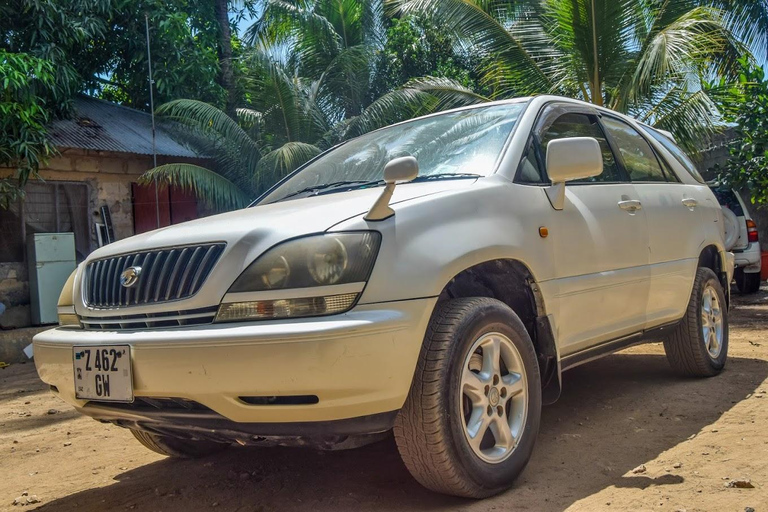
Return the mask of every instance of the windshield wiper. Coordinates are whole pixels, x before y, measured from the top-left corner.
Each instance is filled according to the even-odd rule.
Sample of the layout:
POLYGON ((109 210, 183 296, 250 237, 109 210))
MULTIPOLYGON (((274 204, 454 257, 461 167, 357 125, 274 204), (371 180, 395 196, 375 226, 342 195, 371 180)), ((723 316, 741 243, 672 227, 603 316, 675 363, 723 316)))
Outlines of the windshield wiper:
POLYGON ((315 193, 312 195, 319 195, 324 191, 330 192, 340 188, 361 188, 370 185, 380 185, 384 183, 383 180, 349 180, 345 181, 339 181, 326 184, 318 185, 305 188, 282 197, 278 202, 304 193, 315 193))
POLYGON ((442 179, 459 179, 478 178, 482 177, 482 175, 471 173, 442 173, 438 174, 418 176, 410 182, 415 182, 428 181, 442 179))
MULTIPOLYGON (((331 193, 359 189, 368 186, 379 186, 384 185, 384 180, 344 180, 320 185, 312 186, 290 193, 274 202, 282 201, 302 194, 321 195, 331 193)), ((442 179, 461 179, 480 178, 482 175, 471 173, 440 173, 442 174, 427 175, 419 176, 409 182, 417 182, 432 181, 442 179)))

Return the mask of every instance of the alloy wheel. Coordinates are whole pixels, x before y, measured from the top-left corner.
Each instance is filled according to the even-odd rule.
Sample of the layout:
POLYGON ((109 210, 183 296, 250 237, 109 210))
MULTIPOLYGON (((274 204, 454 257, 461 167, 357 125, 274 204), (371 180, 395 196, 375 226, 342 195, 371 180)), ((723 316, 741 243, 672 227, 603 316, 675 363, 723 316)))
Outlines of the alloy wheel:
POLYGON ((496 464, 505 460, 512 454, 520 439, 527 419, 528 397, 527 379, 521 355, 512 341, 501 333, 489 333, 482 336, 474 342, 464 362, 462 369, 460 392, 462 408, 462 424, 466 440, 474 453, 483 461, 496 464))
POLYGON ((715 359, 719 356, 722 349, 723 335, 723 314, 717 293, 713 286, 709 285, 704 289, 702 294, 701 307, 701 314, 702 334, 706 349, 710 356, 715 359))

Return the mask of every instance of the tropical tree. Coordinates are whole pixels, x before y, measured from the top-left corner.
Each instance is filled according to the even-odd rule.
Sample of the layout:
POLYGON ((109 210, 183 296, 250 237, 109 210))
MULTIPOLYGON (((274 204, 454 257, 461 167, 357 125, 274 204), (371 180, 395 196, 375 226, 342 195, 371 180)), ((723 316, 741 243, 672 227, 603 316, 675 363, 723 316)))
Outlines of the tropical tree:
POLYGON ((215 165, 210 169, 184 162, 162 165, 145 173, 140 181, 150 183, 155 180, 193 190, 198 197, 217 209, 230 209, 245 206, 273 183, 318 154, 335 139, 332 122, 318 103, 318 84, 288 73, 285 67, 262 52, 256 51, 246 57, 248 74, 243 78, 247 106, 237 108, 234 119, 213 105, 196 100, 181 99, 168 102, 157 109, 158 116, 176 128, 177 132, 202 153, 211 157, 215 165))
POLYGON ((173 101, 160 107, 157 114, 183 128, 192 144, 214 158, 216 165, 210 169, 188 164, 163 165, 146 173, 142 179, 147 182, 155 180, 193 190, 201 198, 218 209, 228 209, 245 205, 263 190, 343 137, 347 120, 359 114, 365 106, 373 78, 374 53, 380 46, 382 11, 379 1, 337 0, 321 0, 314 2, 287 0, 266 0, 261 15, 245 34, 252 46, 244 50, 239 62, 241 76, 239 86, 244 91, 241 105, 231 116, 212 105, 192 100, 173 101))
POLYGON ((701 84, 711 75, 735 80, 739 73, 738 59, 748 52, 747 45, 766 51, 765 33, 755 27, 765 27, 768 19, 765 2, 673 0, 556 0, 533 1, 419 0, 387 0, 387 7, 395 14, 429 16, 458 42, 476 54, 483 86, 491 91, 481 98, 453 80, 423 77, 380 99, 369 107, 359 124, 366 129, 390 122, 401 113, 407 115, 455 105, 532 94, 551 93, 574 97, 633 115, 643 121, 671 131, 684 143, 689 144, 715 129, 717 121, 715 104, 701 84))
POLYGON ((447 34, 431 18, 409 15, 395 18, 388 18, 384 21, 387 26, 385 43, 377 53, 375 76, 369 96, 371 101, 403 85, 412 79, 428 75, 432 76, 453 78, 467 87, 480 90, 469 52, 455 44, 454 40, 447 34))
POLYGON ((96 84, 96 76, 106 70, 108 58, 103 55, 100 48, 92 41, 106 38, 109 29, 107 21, 114 9, 113 0, 4 0, 0 5, 0 48, 11 54, 24 54, 29 57, 45 60, 55 68, 54 83, 45 91, 38 91, 50 117, 57 115, 65 115, 70 112, 74 95, 83 89, 96 84))
POLYGON ((49 109, 46 108, 45 99, 55 90, 56 76, 52 62, 21 53, 8 53, 0 48, 0 81, 3 85, 3 89, 0 93, 0 167, 10 167, 16 170, 13 179, 7 178, 0 179, 0 208, 7 209, 22 193, 22 188, 30 177, 36 177, 38 168, 45 160, 56 152, 48 139, 46 127, 51 118, 49 109))
POLYGON ((718 168, 720 181, 733 187, 748 191, 752 202, 765 204, 768 200, 768 121, 768 83, 763 68, 752 64, 746 59, 742 59, 742 70, 737 84, 729 84, 720 83, 713 86, 721 102, 721 109, 727 122, 734 128, 735 136, 728 146, 730 157, 723 166, 718 168))
POLYGON ((338 121, 358 115, 364 107, 374 77, 373 68, 376 52, 381 49, 384 41, 382 0, 265 0, 262 16, 246 31, 246 40, 266 51, 281 55, 286 68, 294 70, 298 76, 309 77, 317 82, 318 103, 331 119, 338 121))

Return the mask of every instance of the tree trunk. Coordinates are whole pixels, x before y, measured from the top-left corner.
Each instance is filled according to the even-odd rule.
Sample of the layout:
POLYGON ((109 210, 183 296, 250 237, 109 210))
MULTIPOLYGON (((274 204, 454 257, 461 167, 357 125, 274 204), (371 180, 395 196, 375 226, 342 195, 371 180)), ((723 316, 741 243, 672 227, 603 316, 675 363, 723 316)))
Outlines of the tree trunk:
POLYGON ((215 15, 219 28, 219 61, 221 74, 220 75, 220 84, 225 90, 227 94, 226 100, 225 111, 230 117, 235 117, 236 99, 232 63, 231 30, 228 15, 228 4, 227 0, 214 0, 214 7, 215 15))

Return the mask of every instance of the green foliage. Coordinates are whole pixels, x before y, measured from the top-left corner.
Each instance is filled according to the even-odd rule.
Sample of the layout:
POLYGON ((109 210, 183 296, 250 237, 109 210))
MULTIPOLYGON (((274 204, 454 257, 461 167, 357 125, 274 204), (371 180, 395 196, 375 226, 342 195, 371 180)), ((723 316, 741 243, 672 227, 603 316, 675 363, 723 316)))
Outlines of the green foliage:
POLYGON ((100 97, 144 110, 149 110, 148 70, 144 13, 149 15, 150 33, 150 47, 152 55, 156 105, 178 98, 191 98, 223 106, 226 93, 217 81, 219 72, 218 51, 218 28, 214 15, 213 2, 200 2, 193 0, 115 0, 109 19, 109 28, 103 39, 93 42, 98 45, 102 56, 107 57, 105 71, 109 78, 96 79, 100 97))
POLYGON ((768 85, 763 68, 751 64, 748 59, 744 58, 740 62, 742 69, 737 83, 730 86, 722 82, 716 86, 727 122, 733 124, 736 136, 729 148, 730 158, 721 172, 720 180, 736 188, 748 188, 754 203, 768 203, 768 85))
POLYGON ((764 44, 765 35, 752 27, 764 26, 768 20, 765 3, 739 0, 717 2, 690 0, 544 0, 479 2, 467 0, 388 0, 387 5, 394 14, 427 16, 448 36, 470 50, 479 66, 480 84, 488 90, 487 95, 495 99, 534 94, 552 93, 575 97, 633 115, 644 121, 672 131, 683 144, 690 145, 717 128, 715 104, 701 87, 704 78, 715 75, 734 80, 738 74, 738 58, 747 53, 745 43, 764 44))
POLYGON ((0 94, 0 167, 9 167, 17 169, 14 179, 0 179, 0 208, 6 208, 21 195, 23 186, 30 177, 35 177, 39 166, 56 151, 48 141, 46 126, 50 119, 50 114, 45 104, 45 98, 50 97, 56 86, 56 77, 54 68, 51 62, 21 53, 10 53, 0 49, 0 83, 2 87, 0 94))
POLYGON ((407 16, 400 18, 393 18, 390 26, 387 30, 386 41, 380 53, 376 73, 377 77, 372 97, 376 98, 401 86, 412 79, 427 76, 449 78, 468 88, 479 90, 475 75, 472 71, 472 64, 468 55, 455 49, 454 40, 429 18, 421 16, 407 16))
POLYGON ((277 181, 322 151, 317 145, 327 146, 324 138, 331 125, 316 102, 318 90, 305 80, 288 75, 284 67, 260 51, 252 51, 247 55, 248 70, 243 85, 248 106, 236 110, 237 119, 232 118, 215 106, 197 100, 174 100, 157 108, 157 115, 202 153, 212 158, 215 163, 211 169, 185 164, 175 164, 159 166, 144 175, 141 180, 150 182, 156 179, 165 184, 172 184, 193 190, 213 207, 222 210, 243 206, 277 181))
POLYGON ((279 148, 267 154, 261 159, 257 165, 255 174, 256 182, 256 188, 260 190, 265 190, 273 184, 284 177, 297 168, 322 152, 317 146, 301 142, 288 142, 279 148))
POLYGON ((194 191, 196 197, 203 200, 211 207, 223 209, 236 209, 245 207, 251 200, 250 196, 234 183, 218 173, 196 165, 181 163, 175 163, 159 166, 142 175, 138 182, 142 184, 152 184, 156 180, 168 185, 176 186, 194 191))
POLYGON ((145 25, 144 13, 149 14, 156 97, 160 103, 185 95, 222 105, 226 92, 216 83, 219 70, 217 50, 219 27, 213 17, 213 3, 183 0, 7 0, 0 4, 0 55, 4 85, 2 95, 0 165, 17 167, 17 178, 0 180, 0 206, 18 198, 28 178, 35 175, 42 161, 54 151, 45 138, 45 126, 56 117, 66 117, 72 114, 72 100, 76 94, 89 91, 107 99, 146 110, 149 106, 145 25))
POLYGON ((4 0, 0 5, 0 47, 10 53, 25 53, 37 58, 46 60, 56 70, 54 83, 42 97, 53 115, 68 114, 71 109, 71 99, 84 88, 95 85, 97 74, 105 72, 111 56, 104 52, 105 39, 108 32, 108 21, 114 6, 114 0, 4 0))

